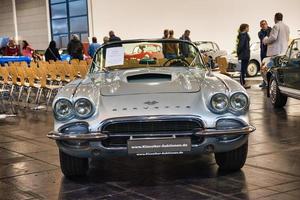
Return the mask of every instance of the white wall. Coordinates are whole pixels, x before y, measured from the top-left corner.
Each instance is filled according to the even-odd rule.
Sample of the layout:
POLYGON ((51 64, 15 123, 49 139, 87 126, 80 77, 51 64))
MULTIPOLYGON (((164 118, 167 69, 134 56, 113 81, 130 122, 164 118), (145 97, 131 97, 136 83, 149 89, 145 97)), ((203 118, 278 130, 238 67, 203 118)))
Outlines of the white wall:
POLYGON ((297 32, 300 28, 300 0, 203 0, 89 0, 91 5, 93 20, 90 34, 98 37, 99 39, 108 34, 108 30, 114 30, 116 34, 123 39, 136 38, 157 38, 162 37, 162 32, 164 28, 174 29, 176 37, 180 37, 185 29, 191 29, 191 39, 195 41, 198 40, 212 40, 217 42, 221 48, 231 52, 235 47, 235 42, 238 28, 241 23, 248 23, 250 26, 250 33, 252 42, 258 41, 257 34, 259 30, 259 20, 266 19, 272 27, 274 24, 273 19, 275 12, 282 12, 284 16, 284 20, 290 27, 292 37, 300 37, 297 32))
POLYGON ((13 18, 13 14, 12 1, 7 1, 9 0, 3 1, 5 0, 0 0, 0 5, 1 3, 0 10, 0 37, 14 37, 15 33, 13 18))
POLYGON ((46 1, 44 0, 16 0, 16 7, 17 21, 19 40, 27 40, 31 44, 34 49, 46 49, 49 43, 48 34, 47 12, 46 1))

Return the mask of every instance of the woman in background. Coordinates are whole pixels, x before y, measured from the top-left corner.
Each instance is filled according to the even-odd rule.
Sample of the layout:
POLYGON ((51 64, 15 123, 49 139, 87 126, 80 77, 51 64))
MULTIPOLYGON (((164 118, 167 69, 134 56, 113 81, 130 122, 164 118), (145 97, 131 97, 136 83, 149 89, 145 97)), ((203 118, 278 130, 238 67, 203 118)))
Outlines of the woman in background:
POLYGON ((32 58, 34 51, 34 50, 25 39, 24 41, 23 39, 22 44, 22 55, 25 56, 32 58))
POLYGON ((56 43, 55 41, 51 41, 49 44, 48 48, 46 49, 45 56, 45 60, 48 61, 52 60, 54 61, 61 60, 61 59, 58 49, 56 47, 56 43))
POLYGON ((247 67, 249 63, 250 55, 250 36, 248 35, 249 29, 249 25, 247 24, 241 24, 239 30, 238 39, 237 37, 238 42, 237 47, 237 52, 238 58, 241 63, 241 67, 240 80, 241 85, 246 89, 250 88, 250 86, 246 85, 245 79, 247 67))

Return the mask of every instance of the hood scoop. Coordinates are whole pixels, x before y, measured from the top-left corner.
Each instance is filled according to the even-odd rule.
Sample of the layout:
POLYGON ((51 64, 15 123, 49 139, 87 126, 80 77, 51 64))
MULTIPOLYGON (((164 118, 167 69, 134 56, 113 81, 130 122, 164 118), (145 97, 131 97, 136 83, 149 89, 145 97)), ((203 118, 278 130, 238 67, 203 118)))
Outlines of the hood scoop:
POLYGON ((172 75, 170 74, 151 73, 146 73, 144 74, 139 74, 135 75, 127 76, 127 82, 130 83, 144 83, 161 82, 168 82, 172 80, 172 75))

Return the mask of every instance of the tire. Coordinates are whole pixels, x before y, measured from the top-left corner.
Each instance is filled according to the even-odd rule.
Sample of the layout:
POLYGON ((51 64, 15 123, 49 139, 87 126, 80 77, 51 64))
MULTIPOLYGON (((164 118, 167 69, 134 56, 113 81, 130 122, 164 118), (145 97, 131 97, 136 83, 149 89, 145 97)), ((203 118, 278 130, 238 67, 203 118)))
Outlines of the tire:
POLYGON ((231 151, 227 152, 217 153, 215 153, 215 158, 216 162, 221 170, 226 171, 237 171, 241 169, 244 165, 247 157, 248 149, 248 141, 240 147, 231 151))
POLYGON ((277 81, 273 78, 271 78, 269 85, 269 97, 270 95, 271 102, 275 108, 281 108, 285 106, 287 102, 287 96, 283 95, 280 91, 278 87, 277 81))
POLYGON ((257 62, 255 61, 250 61, 247 67, 246 73, 247 77, 254 77, 258 74, 259 68, 259 66, 257 62))
POLYGON ((80 158, 72 156, 69 155, 60 150, 59 153, 60 158, 60 162, 61 170, 66 177, 72 177, 81 176, 85 176, 89 168, 88 158, 80 158))

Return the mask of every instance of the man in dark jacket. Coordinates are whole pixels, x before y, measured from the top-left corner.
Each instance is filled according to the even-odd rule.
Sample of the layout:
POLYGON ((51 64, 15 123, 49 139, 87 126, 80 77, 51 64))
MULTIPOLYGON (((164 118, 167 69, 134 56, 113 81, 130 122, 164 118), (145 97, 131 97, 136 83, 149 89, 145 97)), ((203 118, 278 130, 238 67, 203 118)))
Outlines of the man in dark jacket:
POLYGON ((109 34, 109 42, 120 41, 121 41, 121 39, 115 35, 114 31, 110 31, 109 34))
POLYGON ((70 42, 68 43, 67 50, 69 54, 71 57, 71 59, 77 59, 81 60, 85 59, 83 57, 83 45, 79 39, 79 38, 76 34, 72 35, 70 42))
MULTIPOLYGON (((260 40, 260 49, 261 49, 260 53, 261 61, 267 56, 267 44, 265 44, 264 45, 263 40, 265 37, 269 37, 270 33, 272 29, 272 28, 268 26, 268 24, 266 20, 261 20, 260 23, 261 30, 258 32, 258 36, 260 40)), ((259 86, 263 88, 267 87, 266 86, 266 83, 263 81, 259 86)))
MULTIPOLYGON (((179 44, 180 54, 183 55, 184 57, 188 57, 190 52, 189 45, 185 43, 181 43, 179 44)), ((190 30, 185 30, 184 34, 178 39, 189 41, 191 42, 191 40, 189 36, 190 36, 190 30)))
MULTIPOLYGON (((109 42, 121 41, 120 37, 117 37, 114 32, 115 31, 110 31, 109 34, 109 42)), ((112 45, 109 47, 119 47, 123 45, 119 44, 121 45, 118 44, 116 45, 112 45)))
POLYGON ((247 89, 251 87, 249 86, 247 86, 245 81, 245 77, 248 64, 249 64, 250 54, 250 38, 248 34, 249 30, 249 25, 247 24, 241 24, 239 29, 238 42, 237 49, 237 53, 239 61, 241 61, 241 65, 240 82, 243 87, 247 89))

